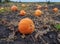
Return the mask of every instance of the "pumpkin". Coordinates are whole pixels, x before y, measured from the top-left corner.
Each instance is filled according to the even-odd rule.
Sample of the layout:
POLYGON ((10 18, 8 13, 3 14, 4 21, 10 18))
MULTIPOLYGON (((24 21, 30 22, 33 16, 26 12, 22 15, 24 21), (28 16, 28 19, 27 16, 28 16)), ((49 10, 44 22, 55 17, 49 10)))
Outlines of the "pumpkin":
POLYGON ((48 5, 45 5, 45 10, 48 10, 48 5))
POLYGON ((0 9, 0 13, 7 11, 4 9, 6 8, 1 7, 0 9))
POLYGON ((53 8, 53 12, 56 12, 54 13, 58 12, 58 8, 53 8))
POLYGON ((17 11, 18 10, 17 6, 13 5, 11 8, 12 11, 17 11))
POLYGON ((23 4, 20 6, 24 7, 27 5, 23 4))
POLYGON ((2 6, 0 9, 4 9, 2 6))
POLYGON ((30 34, 34 32, 34 28, 35 28, 33 21, 29 18, 25 18, 21 19, 21 20, 18 24, 18 29, 20 33, 25 34, 30 34))
POLYGON ((20 13, 21 16, 24 16, 26 14, 25 10, 21 10, 20 13))
POLYGON ((28 3, 27 7, 31 6, 29 5, 28 3))
POLYGON ((48 8, 45 8, 46 11, 48 11, 48 8))
POLYGON ((6 8, 1 7, 0 10, 1 11, 5 9, 6 8))
POLYGON ((37 9, 41 9, 42 7, 43 6, 39 5, 38 4, 37 9))
POLYGON ((36 10, 34 14, 36 16, 41 16, 43 12, 40 10, 36 10))

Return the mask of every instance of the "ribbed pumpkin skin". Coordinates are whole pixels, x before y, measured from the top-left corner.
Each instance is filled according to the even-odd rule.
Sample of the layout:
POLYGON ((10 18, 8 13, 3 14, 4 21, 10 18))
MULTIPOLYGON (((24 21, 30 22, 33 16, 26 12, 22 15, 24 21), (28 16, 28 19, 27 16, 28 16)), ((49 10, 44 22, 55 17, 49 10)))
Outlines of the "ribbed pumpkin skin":
POLYGON ((28 18, 25 18, 21 20, 18 25, 18 29, 20 33, 25 34, 29 34, 33 33, 35 28, 34 24, 32 20, 28 18))
POLYGON ((24 16, 26 14, 25 10, 21 10, 20 13, 21 16, 24 16))
POLYGON ((13 5, 11 8, 12 11, 17 11, 18 10, 17 6, 13 5))
POLYGON ((36 10, 34 14, 36 16, 41 16, 42 15, 42 11, 40 10, 36 10))
POLYGON ((54 13, 58 12, 58 8, 53 8, 53 12, 56 12, 54 13))

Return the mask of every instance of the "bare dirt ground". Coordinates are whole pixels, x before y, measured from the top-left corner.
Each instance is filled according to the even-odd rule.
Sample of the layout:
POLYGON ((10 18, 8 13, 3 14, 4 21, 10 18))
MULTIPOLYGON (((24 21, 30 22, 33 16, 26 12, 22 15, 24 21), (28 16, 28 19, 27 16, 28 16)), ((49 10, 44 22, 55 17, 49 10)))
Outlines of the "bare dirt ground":
POLYGON ((40 4, 41 3, 25 3, 26 5, 29 4, 29 7, 22 8, 21 5, 23 3, 7 3, 5 4, 0 4, 0 6, 6 8, 7 10, 3 12, 0 13, 0 44, 60 44, 60 31, 55 28, 54 25, 58 23, 60 23, 60 5, 51 5, 47 6, 50 8, 48 8, 49 10, 48 11, 44 10, 44 6, 42 3, 41 5, 43 6, 42 11, 45 13, 41 15, 42 16, 37 17, 33 15, 33 14, 36 9, 36 4, 40 4), (30 34, 31 35, 26 35, 26 37, 24 38, 21 37, 22 34, 18 32, 18 22, 23 18, 24 18, 27 17, 31 18, 34 22, 35 26, 35 30, 34 33, 30 34), (19 9, 18 11, 14 12, 10 11, 10 7, 13 5, 17 5, 19 9), (20 16, 19 14, 19 10, 21 10, 22 9, 26 10, 27 14, 24 16, 20 16), (54 8, 55 7, 59 8, 59 12, 57 13, 53 13, 52 9, 54 8))

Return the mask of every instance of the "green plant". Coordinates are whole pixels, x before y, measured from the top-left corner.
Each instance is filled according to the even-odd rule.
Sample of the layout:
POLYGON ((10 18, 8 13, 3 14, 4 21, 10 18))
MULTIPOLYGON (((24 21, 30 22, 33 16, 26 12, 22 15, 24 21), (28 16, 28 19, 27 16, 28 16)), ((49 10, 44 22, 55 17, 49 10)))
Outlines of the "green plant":
POLYGON ((0 13, 5 12, 5 10, 6 9, 2 8, 0 9, 0 13))
POLYGON ((0 13, 2 13, 10 10, 6 8, 8 7, 4 8, 3 7, 1 8, 0 9, 0 13))
POLYGON ((59 30, 60 30, 60 24, 56 24, 54 27, 59 30))

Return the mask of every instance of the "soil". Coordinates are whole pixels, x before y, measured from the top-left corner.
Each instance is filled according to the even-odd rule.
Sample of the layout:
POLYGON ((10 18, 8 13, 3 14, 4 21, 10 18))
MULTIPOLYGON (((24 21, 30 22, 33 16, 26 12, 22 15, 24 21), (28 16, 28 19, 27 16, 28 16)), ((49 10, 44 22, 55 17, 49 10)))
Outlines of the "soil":
MULTIPOLYGON (((6 11, 2 13, 0 13, 0 44, 60 44, 60 31, 55 28, 54 25, 54 24, 59 23, 60 23, 60 11, 58 13, 55 13, 51 10, 55 7, 59 8, 59 11, 60 9, 60 5, 56 5, 52 6, 49 5, 49 10, 47 11, 43 9, 41 10, 45 13, 43 14, 42 15, 38 17, 39 16, 34 16, 33 13, 36 9, 36 8, 35 4, 37 3, 32 3, 31 5, 31 2, 29 7, 27 7, 26 12, 27 10, 27 14, 24 16, 20 16, 19 14, 19 10, 15 12, 11 11, 6 11), (27 34, 25 38, 22 38, 22 34, 18 31, 18 22, 23 18, 25 18, 28 17, 32 19, 35 25, 35 30, 32 34, 28 35, 27 34)), ((7 4, 1 4, 0 6, 5 7, 11 7, 11 5, 6 3, 7 4)), ((18 5, 23 3, 21 3, 17 4, 14 5, 20 6, 18 5)), ((39 4, 38 2, 37 4, 39 4)), ((43 6, 43 8, 44 8, 44 7, 43 6)))

